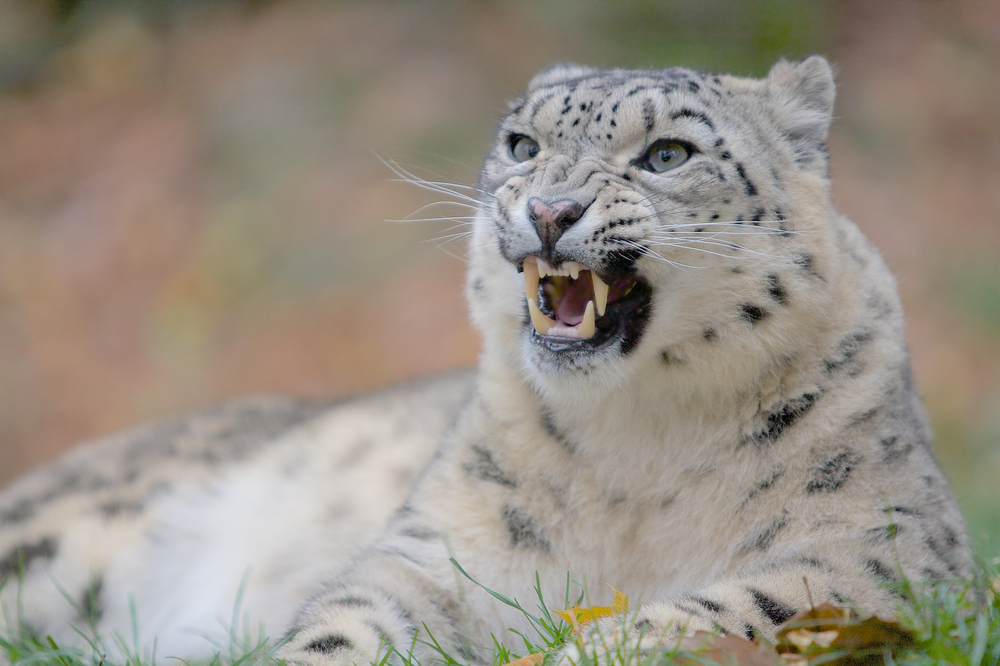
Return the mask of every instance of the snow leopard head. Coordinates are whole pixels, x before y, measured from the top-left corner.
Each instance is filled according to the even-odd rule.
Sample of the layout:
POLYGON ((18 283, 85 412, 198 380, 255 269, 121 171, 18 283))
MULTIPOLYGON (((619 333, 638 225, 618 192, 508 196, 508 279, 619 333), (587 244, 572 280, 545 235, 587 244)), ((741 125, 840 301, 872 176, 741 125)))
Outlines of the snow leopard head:
POLYGON ((752 355, 789 337, 818 300, 810 295, 824 286, 830 242, 826 139, 834 97, 833 74, 825 59, 814 56, 797 63, 778 62, 765 79, 747 79, 677 68, 655 71, 601 70, 561 65, 544 70, 532 80, 524 97, 511 103, 481 174, 482 207, 475 223, 468 291, 474 320, 484 337, 487 354, 498 354, 542 383, 571 377, 616 383, 644 366, 674 362, 709 363, 724 350, 752 355))

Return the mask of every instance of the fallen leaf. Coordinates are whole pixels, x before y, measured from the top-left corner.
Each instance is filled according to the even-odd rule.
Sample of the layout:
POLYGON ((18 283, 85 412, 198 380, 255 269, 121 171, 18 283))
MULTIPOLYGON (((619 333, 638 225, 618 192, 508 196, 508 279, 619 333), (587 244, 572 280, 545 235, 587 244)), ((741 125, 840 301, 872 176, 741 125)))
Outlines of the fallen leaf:
POLYGON ((507 666, 540 666, 544 659, 544 653, 535 653, 507 663, 507 666))
POLYGON ((623 614, 628 612, 628 596, 609 585, 614 592, 614 599, 611 606, 603 607, 596 606, 588 608, 582 608, 578 604, 574 604, 573 608, 562 611, 558 610, 553 610, 557 615, 575 627, 586 624, 600 618, 617 614, 623 614))
POLYGON ((681 650, 692 653, 697 656, 687 657, 678 654, 673 663, 688 666, 703 666, 707 662, 713 662, 722 666, 732 665, 745 666, 781 666, 783 662, 771 646, 758 644, 734 634, 720 635, 704 631, 697 631, 693 635, 682 638, 679 646, 681 650))
POLYGON ((887 650, 895 655, 900 649, 915 646, 916 642, 913 632, 902 627, 895 618, 886 619, 874 616, 859 620, 849 608, 830 604, 822 604, 808 610, 801 610, 781 626, 776 634, 778 642, 776 649, 788 664, 800 664, 803 660, 821 654, 832 655, 823 666, 845 666, 870 660, 875 655, 881 655, 887 650), (843 656, 833 657, 835 652, 843 652, 843 656))

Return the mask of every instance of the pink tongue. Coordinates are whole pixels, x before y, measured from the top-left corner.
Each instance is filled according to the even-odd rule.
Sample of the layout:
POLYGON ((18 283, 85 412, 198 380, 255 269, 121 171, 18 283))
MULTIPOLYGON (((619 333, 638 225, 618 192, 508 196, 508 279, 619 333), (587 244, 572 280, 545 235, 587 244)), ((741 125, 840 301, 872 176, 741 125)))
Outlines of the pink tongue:
POLYGON ((563 296, 559 302, 555 312, 557 319, 564 324, 571 326, 576 326, 582 321, 588 300, 590 300, 590 296, 587 289, 574 289, 570 288, 563 296))

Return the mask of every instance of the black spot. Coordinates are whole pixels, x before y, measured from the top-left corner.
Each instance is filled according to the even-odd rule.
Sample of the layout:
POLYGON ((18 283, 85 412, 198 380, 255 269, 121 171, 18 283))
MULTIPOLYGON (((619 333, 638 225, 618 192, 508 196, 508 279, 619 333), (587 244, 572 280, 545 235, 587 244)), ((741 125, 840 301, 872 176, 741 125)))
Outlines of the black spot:
POLYGON ((870 541, 877 542, 889 541, 893 540, 900 531, 900 526, 896 523, 890 523, 881 527, 872 528, 865 530, 865 535, 870 541))
POLYGON ((359 597, 351 596, 346 597, 340 597, 331 602, 334 605, 349 607, 354 607, 358 608, 362 607, 369 608, 374 607, 375 604, 371 600, 359 597))
POLYGON ((536 520, 519 509, 509 506, 505 506, 502 516, 507 528, 510 538, 512 547, 525 547, 538 549, 549 553, 551 546, 540 526, 536 520))
POLYGON ((380 638, 389 641, 389 633, 385 628, 378 624, 373 622, 369 622, 368 625, 380 638))
POLYGON ((661 358, 662 362, 666 365, 676 364, 679 363, 679 359, 671 355, 669 349, 665 349, 661 351, 661 358))
POLYGON ((541 421, 542 425, 548 434, 559 443, 566 448, 569 453, 576 454, 576 447, 560 429, 555 424, 552 414, 547 410, 543 409, 541 412, 541 421))
POLYGON ((24 499, 18 501, 12 506, 4 510, 0 511, 0 524, 17 524, 26 521, 34 515, 35 511, 35 507, 34 502, 24 499))
POLYGON ((860 454, 852 450, 848 450, 840 453, 816 467, 812 468, 812 477, 805 489, 807 493, 832 492, 839 490, 847 481, 856 465, 860 463, 863 458, 860 454))
POLYGON ((865 566, 866 570, 880 578, 889 582, 896 582, 896 578, 891 569, 890 569, 883 563, 877 559, 868 559, 865 566))
POLYGON ((136 515, 141 514, 144 508, 144 503, 140 500, 113 500, 99 504, 98 509, 105 518, 112 519, 117 517, 123 514, 128 515, 136 515))
POLYGON ((741 507, 747 504, 760 493, 769 489, 785 474, 785 469, 778 469, 762 481, 753 489, 749 492, 747 496, 741 504, 741 507))
POLYGON ((808 274, 820 280, 824 280, 823 276, 818 272, 816 270, 814 266, 814 257, 808 254, 804 254, 795 258, 794 263, 799 266, 808 274))
POLYGON ((766 528, 756 535, 752 540, 743 550, 747 552, 754 550, 761 551, 767 551, 773 543, 780 531, 787 526, 787 512, 776 519, 766 528))
POLYGON ((740 178, 744 183, 747 195, 754 196, 758 194, 758 190, 752 181, 746 175, 744 167, 741 163, 736 163, 736 171, 740 178))
POLYGON ((484 290, 484 282, 481 277, 477 277, 473 282, 473 288, 475 292, 480 293, 484 290))
POLYGON ((715 127, 709 118, 703 113, 686 108, 674 113, 670 115, 671 120, 675 120, 679 118, 686 117, 692 118, 700 121, 706 125, 710 130, 714 131, 715 127))
POLYGON ((643 619, 635 623, 634 628, 637 631, 644 634, 649 631, 652 627, 651 621, 647 619, 643 619))
POLYGON ((101 597, 103 585, 103 579, 100 575, 93 579, 88 587, 83 591, 79 605, 80 614, 82 619, 89 624, 93 625, 99 622, 103 614, 103 605, 101 597))
POLYGON ((647 99, 643 105, 643 115, 646 131, 651 132, 655 126, 655 107, 652 101, 647 99))
POLYGON ((956 574, 960 572, 961 568, 956 561, 955 554, 960 544, 956 533, 951 528, 946 526, 942 529, 942 533, 938 536, 930 535, 925 542, 929 550, 940 560, 944 563, 952 574, 956 574))
POLYGON ((701 89, 698 83, 692 80, 689 80, 687 85, 688 85, 689 90, 692 92, 697 92, 701 89))
POLYGON ((0 581, 18 573, 19 569, 23 566, 23 570, 27 571, 33 561, 40 558, 50 560, 57 554, 57 541, 51 537, 46 537, 34 543, 18 545, 8 551, 0 560, 0 581))
POLYGON ((702 330, 702 338, 706 341, 710 341, 714 340, 718 337, 715 329, 711 327, 708 327, 702 330))
POLYGON ((777 275, 773 274, 767 276, 768 284, 768 292, 775 301, 780 305, 785 305, 786 303, 787 293, 781 284, 777 275))
POLYGON ((353 645, 347 638, 341 635, 331 635, 319 639, 315 639, 306 646, 306 650, 328 654, 334 653, 342 649, 352 649, 353 645))
POLYGON ((882 462, 886 464, 892 464, 897 463, 908 457, 914 447, 913 443, 900 441, 898 436, 892 436, 879 441, 883 454, 882 462))
POLYGON ((755 589, 750 589, 749 592, 753 598, 756 605, 772 624, 780 625, 794 615, 795 611, 794 608, 789 607, 755 589))
POLYGON ((744 636, 749 640, 755 640, 756 636, 758 632, 752 625, 748 624, 744 624, 744 636))
POLYGON ((602 114, 600 113, 599 112, 595 118, 595 122, 600 122, 602 118, 602 114))
POLYGON ((731 154, 728 150, 726 151, 722 151, 719 155, 721 159, 725 160, 729 160, 731 158, 731 154))
POLYGON ((730 269, 733 274, 741 274, 743 273, 743 269, 741 267, 735 266, 730 269))
POLYGON ((498 466, 493 457, 493 453, 489 449, 474 445, 469 448, 475 456, 474 460, 463 465, 465 471, 482 480, 494 482, 507 487, 516 488, 519 484, 498 466))
POLYGON ((752 325, 755 325, 770 314, 764 309, 757 305, 748 303, 741 305, 741 317, 743 318, 752 325))
POLYGON ((754 435, 747 438, 744 443, 754 443, 758 445, 770 444, 777 441, 786 429, 791 426, 805 414, 809 411, 818 398, 820 393, 807 393, 782 405, 776 410, 764 413, 765 421, 765 427, 754 435))
POLYGON ((856 359, 861 350, 875 338, 871 331, 863 331, 850 334, 839 342, 829 358, 825 359, 825 369, 827 374, 832 374, 839 371, 845 371, 847 375, 853 377, 858 375, 864 368, 856 359))
POLYGON ((694 596, 690 599, 705 608, 711 612, 718 614, 726 612, 726 608, 721 604, 703 597, 694 596))

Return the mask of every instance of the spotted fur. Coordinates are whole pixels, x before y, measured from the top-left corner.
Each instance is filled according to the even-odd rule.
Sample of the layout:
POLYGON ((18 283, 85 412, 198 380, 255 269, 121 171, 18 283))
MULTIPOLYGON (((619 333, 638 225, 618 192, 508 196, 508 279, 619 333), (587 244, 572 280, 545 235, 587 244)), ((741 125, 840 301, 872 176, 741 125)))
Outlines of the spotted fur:
POLYGON ((849 603, 869 612, 890 612, 896 599, 886 584, 902 577, 941 578, 969 572, 968 539, 954 500, 932 457, 927 422, 910 375, 896 285, 877 252, 830 204, 825 141, 835 95, 831 70, 822 58, 777 63, 765 79, 746 79, 680 69, 633 71, 557 66, 539 73, 503 119, 481 175, 482 198, 473 231, 467 295, 484 344, 479 370, 332 407, 273 400, 250 402, 129 434, 75 454, 16 483, 0 497, 0 572, 22 570, 26 620, 46 633, 70 639, 74 612, 52 582, 56 580, 103 629, 127 627, 129 593, 133 593, 145 635, 159 635, 161 650, 184 657, 209 648, 180 628, 211 626, 216 616, 228 616, 246 570, 245 610, 275 631, 299 627, 281 653, 290 663, 343 665, 371 661, 385 640, 405 650, 425 623, 440 644, 479 663, 489 658, 480 648, 509 627, 526 631, 524 619, 454 573, 449 556, 485 585, 528 602, 537 573, 551 608, 562 604, 567 571, 589 582, 596 603, 607 581, 643 604, 629 625, 610 619, 599 630, 626 640, 658 641, 698 628, 765 637, 807 601, 806 577, 814 602, 849 603), (589 265, 604 277, 632 280, 643 288, 619 331, 599 345, 546 339, 532 328, 519 273, 526 257, 541 256, 589 265), (527 209, 530 197, 580 204, 555 234, 541 234, 527 209), (666 138, 688 147, 686 162, 664 173, 649 170, 644 155, 652 143, 666 138), (516 158, 511 147, 522 136, 536 142, 538 151, 516 158))

